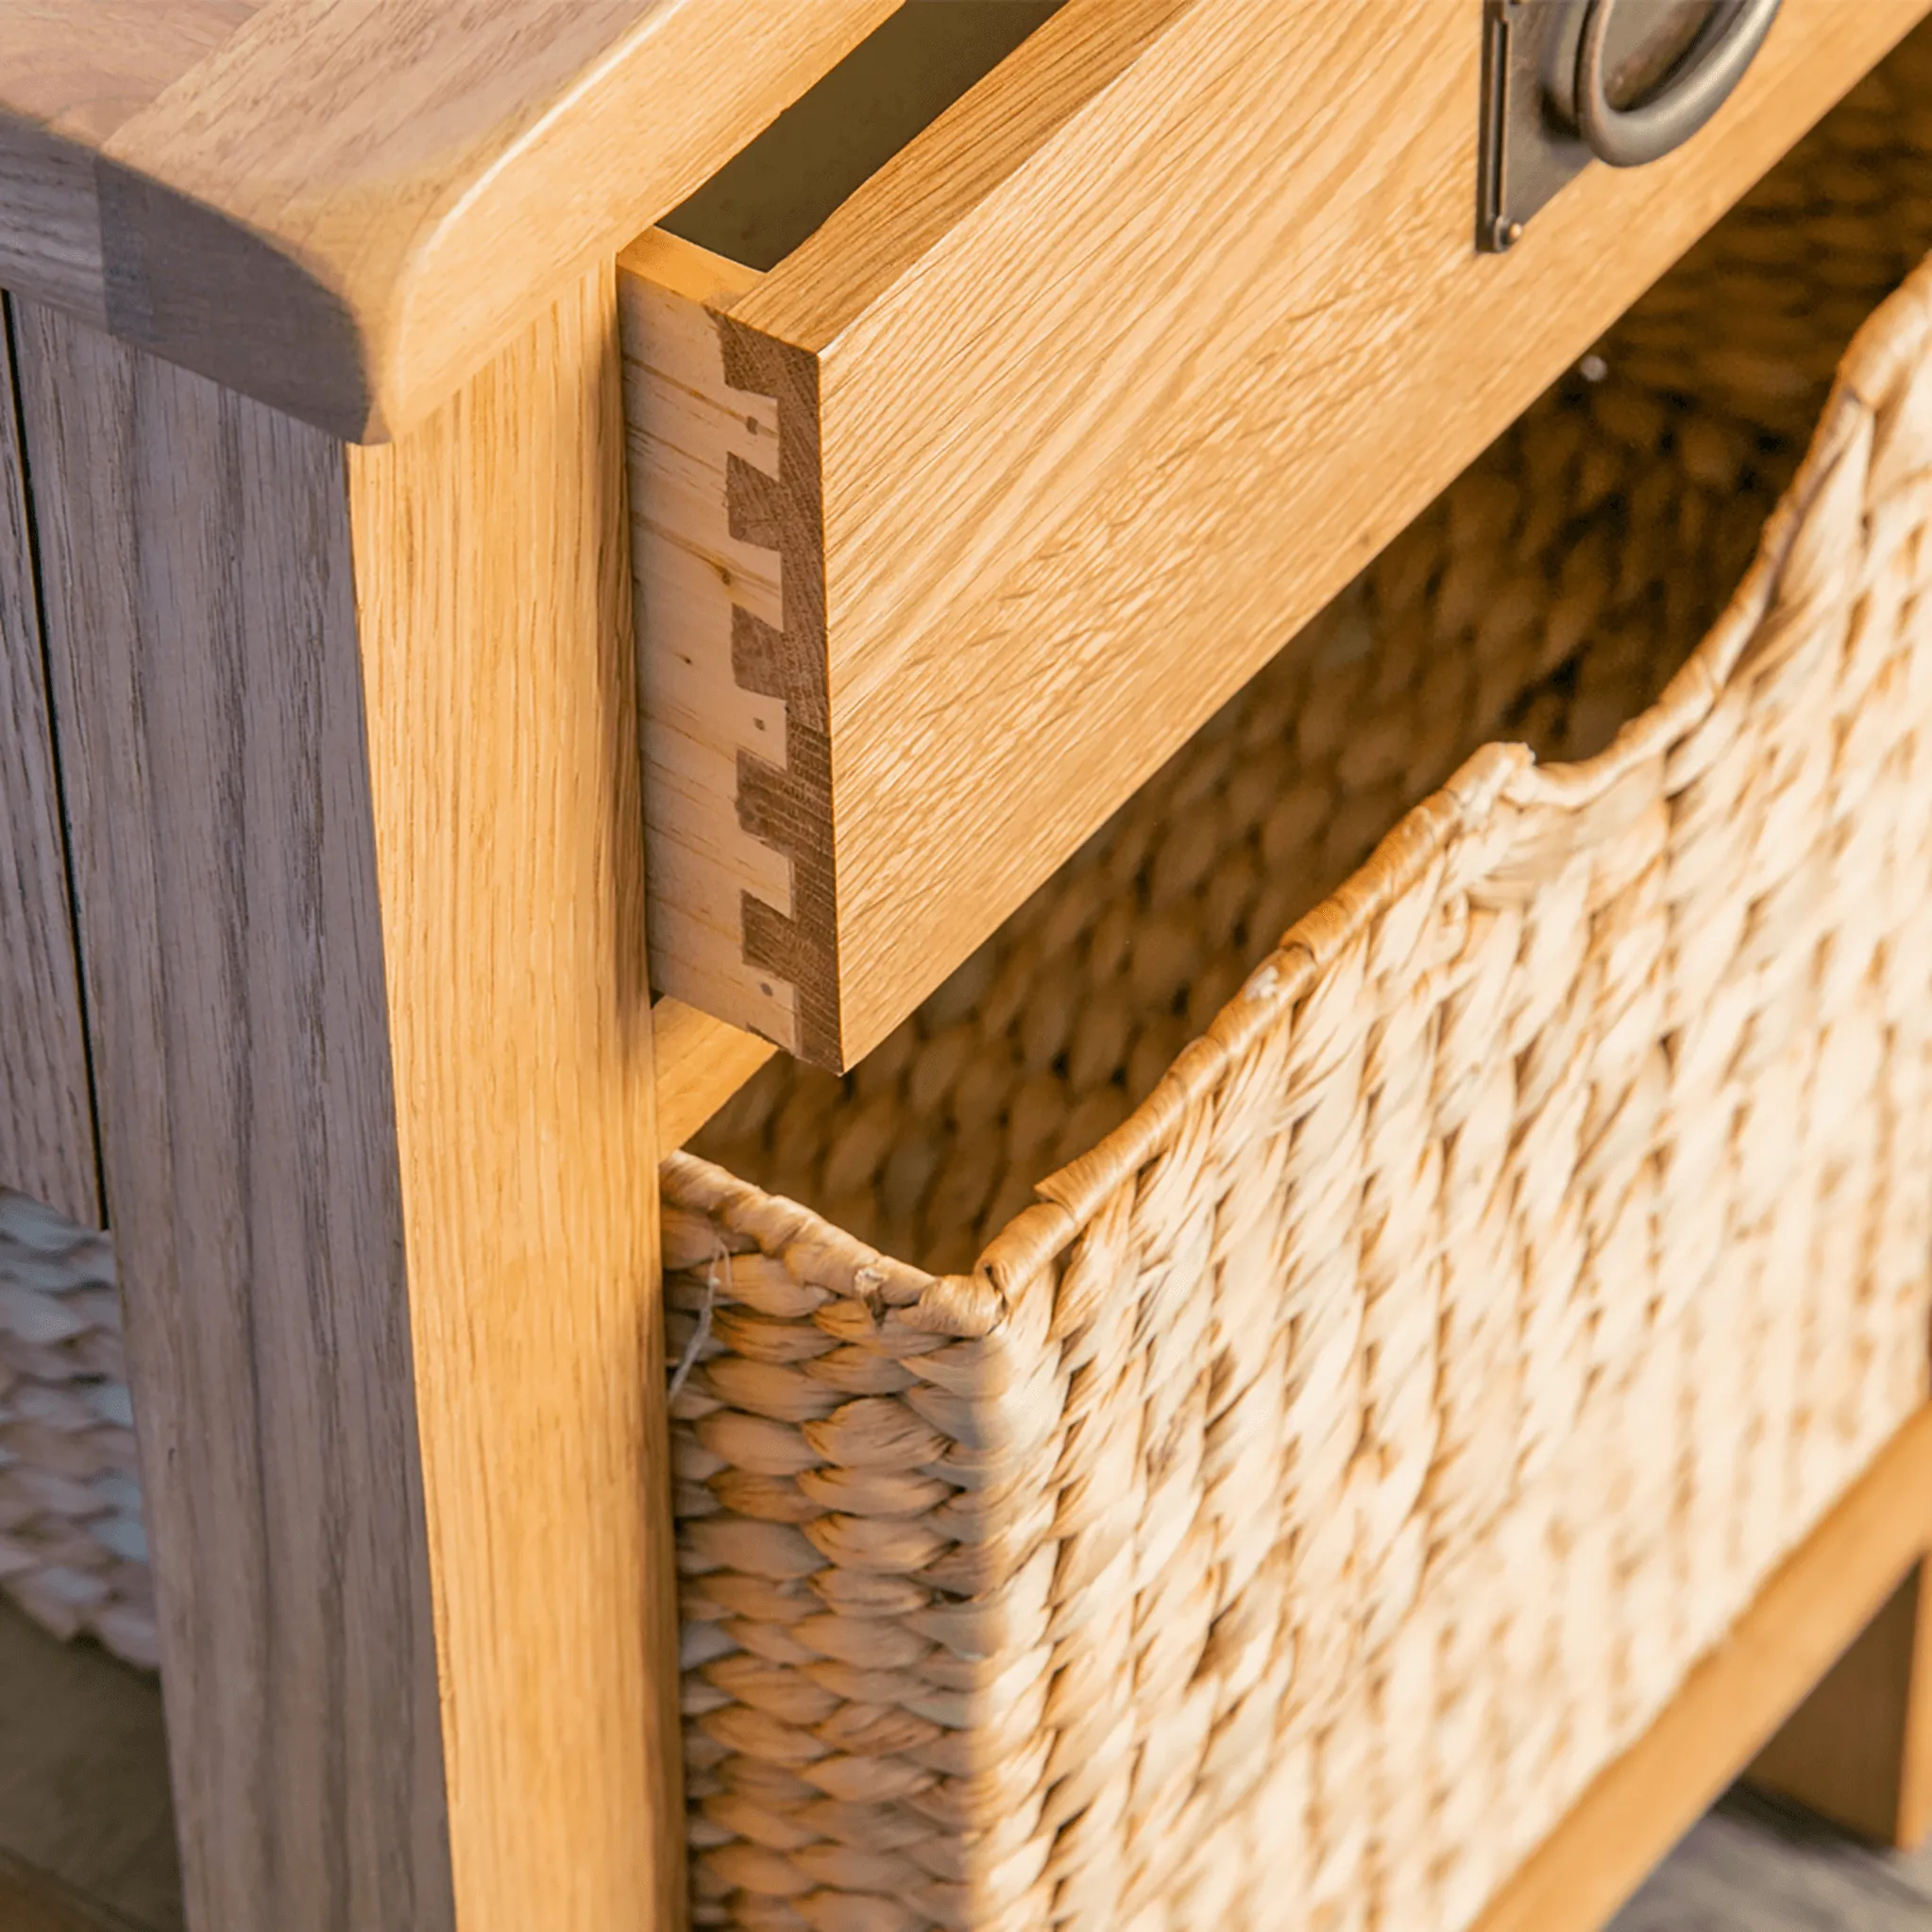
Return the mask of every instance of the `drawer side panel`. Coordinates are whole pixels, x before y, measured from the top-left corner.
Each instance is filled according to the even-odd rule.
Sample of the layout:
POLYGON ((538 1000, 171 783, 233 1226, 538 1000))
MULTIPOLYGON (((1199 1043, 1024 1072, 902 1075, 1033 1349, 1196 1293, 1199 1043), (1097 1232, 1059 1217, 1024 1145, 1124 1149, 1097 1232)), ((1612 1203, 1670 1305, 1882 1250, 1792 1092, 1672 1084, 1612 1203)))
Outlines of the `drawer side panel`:
POLYGON ((840 1052, 816 361, 725 322, 710 305, 743 288, 751 273, 669 235, 652 234, 625 256, 621 282, 637 637, 642 669, 652 980, 663 991, 815 1061, 836 1065, 840 1052))

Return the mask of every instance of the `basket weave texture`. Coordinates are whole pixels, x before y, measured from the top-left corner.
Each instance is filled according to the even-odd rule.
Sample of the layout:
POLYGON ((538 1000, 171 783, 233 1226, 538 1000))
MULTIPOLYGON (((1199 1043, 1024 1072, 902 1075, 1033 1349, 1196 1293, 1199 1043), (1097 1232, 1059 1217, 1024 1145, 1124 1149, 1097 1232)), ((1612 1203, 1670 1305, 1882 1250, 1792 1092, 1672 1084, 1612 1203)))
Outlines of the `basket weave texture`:
POLYGON ((82 1229, 23 1195, 0 1191, 0 1589, 38 1622, 64 1638, 89 1633, 127 1662, 153 1669, 157 1639, 111 1250, 106 1235, 82 1229))
POLYGON ((907 1028, 845 1082, 777 1069, 666 1173, 690 1831, 696 1922, 772 1932, 1465 1927, 1603 1765, 1641 1733, 1784 1557, 1925 1398, 1932 1253, 1932 268, 1883 301, 1824 394, 1834 354, 1927 241, 1919 111, 1932 66, 1912 42, 1388 554, 907 1028), (1313 906, 1256 968, 1273 913, 1313 906), (1587 758, 1546 764, 1510 734, 1587 758), (1365 866, 1319 894, 1390 823, 1365 866))

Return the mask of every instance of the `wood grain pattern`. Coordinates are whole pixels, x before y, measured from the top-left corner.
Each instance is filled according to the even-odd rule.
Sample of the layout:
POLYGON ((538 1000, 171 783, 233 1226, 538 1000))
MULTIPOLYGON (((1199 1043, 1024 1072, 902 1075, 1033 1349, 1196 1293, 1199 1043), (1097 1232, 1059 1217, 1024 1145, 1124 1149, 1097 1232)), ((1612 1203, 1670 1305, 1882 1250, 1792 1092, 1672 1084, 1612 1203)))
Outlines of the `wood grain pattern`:
MULTIPOLYGON (((1790 0, 1738 94, 1686 149, 1645 170, 1586 172, 1503 258, 1477 257, 1471 240, 1480 46, 1473 9, 1376 0, 1340 11, 1316 0, 1074 0, 754 285, 695 298, 732 345, 743 415, 777 394, 748 345, 816 403, 817 448, 782 451, 778 469, 814 483, 776 493, 766 544, 824 580, 823 662, 790 665, 788 690, 824 689, 830 821, 785 825, 788 851, 831 851, 830 908, 788 908, 808 951, 793 983, 836 989, 836 1016, 802 1052, 847 1065, 873 1045, 1925 11, 1925 0, 1790 0)), ((712 597, 671 631, 646 615, 648 647, 714 667, 730 661, 730 601, 712 597)), ((665 977, 667 991, 750 1025, 734 974, 665 977)), ((659 923, 709 918, 668 874, 658 887, 659 923)), ((717 742, 732 742, 745 703, 715 680, 717 742)), ((720 437, 686 473, 728 470, 729 397, 720 437)), ((689 839, 721 853, 708 793, 689 839)), ((684 800, 657 792, 652 825, 683 824, 684 800)), ((627 275, 652 276, 655 244, 625 257, 627 275)), ((693 550, 731 508, 698 509, 693 550)), ((695 317, 665 339, 697 342, 695 317)))
POLYGON ((85 145, 48 131, 34 123, 0 116, 0 287, 58 305, 70 314, 106 324, 105 266, 101 248, 93 155, 85 145))
POLYGON ((663 987, 702 986, 718 1015, 822 1064, 839 1060, 824 579, 818 498, 816 367, 811 359, 714 323, 705 304, 747 287, 751 274, 668 233, 649 234, 624 258, 627 418, 638 636, 644 675, 647 816, 652 842, 652 971, 663 987))
POLYGON ((100 201, 110 324, 117 334, 356 440, 381 440, 420 418, 546 303, 565 279, 671 207, 890 12, 894 0, 816 0, 773 32, 765 0, 274 0, 188 76, 105 142, 100 201))
POLYGON ((1811 1537, 1782 1566, 1719 1650, 1696 1669, 1660 1720, 1629 1752, 1600 1775, 1569 1816, 1483 1911, 1474 1932, 1596 1932, 1769 1737, 1893 1592, 1901 1577, 1932 1543, 1932 1409, 1911 1421, 1811 1537))
POLYGON ((665 229, 751 267, 769 270, 798 247, 846 199, 1057 11, 1062 0, 920 0, 903 6, 664 220, 665 229))
POLYGON ((93 150, 110 134, 215 48, 263 3, 258 0, 84 0, 84 4, 57 4, 57 0, 0 0, 0 284, 96 320, 106 315, 93 150))
POLYGON ((349 452, 349 499, 356 559, 417 1384, 442 1669, 458 1923, 465 1932, 520 1932, 544 1924, 599 1932, 677 1923, 683 1903, 675 1601, 670 1546, 636 680, 622 523, 623 452, 614 271, 604 264, 414 435, 392 449, 349 452))
POLYGON ((0 110, 82 144, 97 144, 154 101, 168 86, 208 57, 263 5, 265 0, 0 0, 0 110))
POLYGON ((1798 1802, 1870 1841, 1913 1850, 1932 1832, 1932 1598, 1921 1566, 1905 1582, 1828 1674, 1754 1761, 1748 1773, 1754 1784, 1798 1802))
POLYGON ((670 998, 657 1001, 653 1008, 656 1100, 659 1147, 667 1153, 683 1145, 772 1057, 772 1045, 670 998))
POLYGON ((661 988, 701 987, 716 1016, 789 1048, 798 1038, 797 992, 787 978, 755 969, 746 958, 742 908, 747 898, 788 914, 794 892, 790 863, 739 822, 737 805, 740 762, 783 763, 790 712, 783 702, 746 690, 734 673, 734 627, 748 618, 773 629, 785 624, 782 565, 775 551, 733 528, 730 508, 733 465, 776 476, 779 419, 775 401, 739 397, 725 381, 722 348, 704 302, 739 293, 755 280, 749 272, 666 234, 645 238, 654 274, 623 276, 621 312, 626 348, 625 394, 636 619, 642 680, 645 796, 652 864, 650 925, 653 979, 661 988))
POLYGON ((200 1932, 520 1932, 544 1924, 603 1932, 672 1919, 681 1886, 674 1724, 656 1695, 675 1655, 662 1415, 652 1061, 613 275, 584 280, 406 443, 365 453, 42 309, 23 311, 28 433, 55 598, 49 613, 100 1059, 110 1204, 127 1258, 128 1340, 152 1532, 190 1922, 200 1932))
POLYGON ((452 1926, 437 1687, 381 949, 341 450, 323 435, 24 303, 19 342, 100 1092, 109 1208, 121 1249, 130 1370, 160 1608, 173 1769, 190 1923, 203 1932, 271 1924, 299 1932, 363 1926, 452 1926))
POLYGON ((0 297, 0 1185, 29 1195, 86 1227, 98 1225, 101 1212, 87 1055, 56 773, 12 368, 10 313, 0 297))

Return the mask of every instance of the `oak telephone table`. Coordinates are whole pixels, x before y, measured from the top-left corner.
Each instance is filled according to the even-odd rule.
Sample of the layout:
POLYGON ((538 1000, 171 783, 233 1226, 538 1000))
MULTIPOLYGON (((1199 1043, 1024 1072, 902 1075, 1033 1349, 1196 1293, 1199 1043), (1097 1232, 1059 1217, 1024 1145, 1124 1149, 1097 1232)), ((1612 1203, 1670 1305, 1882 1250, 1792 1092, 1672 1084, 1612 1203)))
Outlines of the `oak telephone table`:
MULTIPOLYGON (((861 141, 765 259, 731 256, 732 161, 786 106, 911 28, 888 0, 0 0, 0 1184, 116 1240, 190 1924, 199 1932, 598 1932, 681 1924, 686 1909, 659 1192, 650 1178, 777 1050, 832 1070, 857 1064, 1921 20, 1926 0, 1672 7, 1637 106, 1606 81, 1553 122, 1538 78, 1561 13, 1564 76, 1612 73, 1612 0, 1069 0, 1062 8, 952 0, 920 83, 928 105, 886 169, 861 141)), ((1908 1424, 1487 1909, 1487 1929, 1594 1925, 1871 1623, 1762 1771, 1869 1829, 1911 1838, 1926 1822, 1919 1559, 1932 1543, 1932 1423, 1908 1424)), ((820 1931, 885 1921, 825 1907, 820 1931)))

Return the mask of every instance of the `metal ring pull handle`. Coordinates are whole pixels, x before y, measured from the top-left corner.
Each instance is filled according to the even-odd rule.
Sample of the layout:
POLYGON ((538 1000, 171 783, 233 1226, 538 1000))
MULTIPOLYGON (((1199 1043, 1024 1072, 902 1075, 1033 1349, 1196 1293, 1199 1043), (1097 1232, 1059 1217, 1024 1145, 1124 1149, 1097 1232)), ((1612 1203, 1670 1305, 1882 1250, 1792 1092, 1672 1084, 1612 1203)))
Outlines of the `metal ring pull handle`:
POLYGON ((1574 104, 1577 128, 1597 157, 1614 167, 1632 167, 1656 161, 1686 141, 1709 121, 1737 85, 1767 36, 1783 0, 1731 0, 1717 8, 1679 64, 1674 76, 1648 99, 1622 110, 1612 105, 1607 93, 1606 49, 1620 0, 1588 0, 1578 44, 1574 104))

